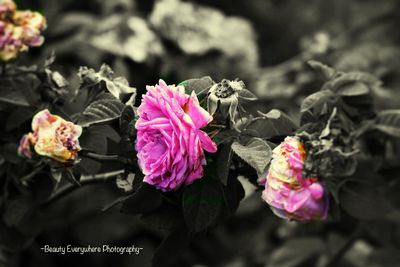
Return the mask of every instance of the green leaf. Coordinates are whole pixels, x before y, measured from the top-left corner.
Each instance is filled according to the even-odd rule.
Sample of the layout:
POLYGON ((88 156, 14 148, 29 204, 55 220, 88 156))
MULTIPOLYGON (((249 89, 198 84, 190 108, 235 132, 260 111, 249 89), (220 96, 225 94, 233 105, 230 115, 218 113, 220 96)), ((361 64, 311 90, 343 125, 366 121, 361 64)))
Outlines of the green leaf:
POLYGON ((255 169, 259 175, 263 174, 266 170, 267 166, 271 159, 272 155, 272 151, 268 143, 263 140, 259 138, 252 138, 245 146, 236 141, 232 144, 232 148, 235 153, 243 160, 255 169))
POLYGON ((241 182, 240 182, 236 176, 230 175, 226 186, 222 186, 224 197, 225 204, 228 212, 227 215, 229 216, 234 215, 239 206, 240 202, 244 197, 245 196, 245 192, 241 182))
POLYGON ((211 87, 211 86, 215 84, 215 82, 208 76, 204 76, 206 77, 192 79, 186 80, 179 84, 185 87, 185 90, 187 94, 191 94, 193 90, 198 96, 206 94, 211 87))
MULTIPOLYGON (((94 151, 100 154, 107 154, 108 141, 103 129, 101 129, 105 126, 95 126, 90 128, 85 131, 83 131, 82 135, 79 139, 81 147, 87 150, 94 151)), ((103 165, 101 163, 91 159, 86 158, 82 158, 78 165, 84 169, 86 173, 97 173, 103 165)))
POLYGON ((364 185, 357 183, 347 183, 340 192, 340 202, 344 210, 350 215, 356 218, 363 220, 381 220, 393 218, 393 217, 398 215, 398 211, 393 208, 388 200, 380 190, 375 186, 368 185, 364 185))
POLYGON ((217 160, 216 158, 217 175, 223 185, 227 185, 227 182, 229 174, 231 164, 232 156, 232 152, 231 143, 227 143, 229 144, 224 144, 220 145, 220 149, 218 151, 217 160))
POLYGON ((13 110, 13 112, 8 116, 5 127, 6 131, 9 131, 17 128, 29 120, 32 119, 33 115, 33 111, 24 107, 18 107, 13 110))
POLYGON ((223 196, 218 181, 211 178, 211 177, 206 176, 185 187, 183 195, 183 213, 186 224, 191 232, 199 232, 206 229, 211 226, 214 226, 221 211, 223 200, 223 196))
POLYGON ((357 72, 353 71, 355 72, 341 73, 331 81, 327 83, 324 87, 328 87, 334 92, 340 93, 343 87, 349 85, 349 84, 362 83, 371 87, 380 85, 380 81, 374 76, 368 73, 362 72, 357 72))
POLYGON ((311 109, 316 106, 320 105, 327 102, 329 99, 333 97, 333 95, 332 91, 328 90, 321 90, 323 91, 319 91, 308 96, 304 99, 301 105, 301 111, 302 113, 307 111, 311 109))
POLYGON ((376 122, 372 127, 388 135, 400 138, 400 110, 385 110, 387 111, 383 111, 377 115, 375 122, 376 122))
POLYGON ((124 109, 125 105, 118 100, 104 99, 103 100, 99 100, 92 103, 83 111, 79 119, 78 124, 84 127, 86 127, 97 124, 109 122, 119 118, 123 109, 124 109))
POLYGON ((121 210, 122 213, 133 214, 137 214, 148 213, 153 211, 159 207, 162 203, 162 198, 160 193, 155 187, 150 185, 144 182, 123 204, 121 210))
POLYGON ((136 88, 130 87, 127 80, 122 77, 113 78, 114 73, 111 68, 107 65, 103 64, 98 72, 92 69, 85 67, 81 67, 79 70, 78 75, 81 81, 81 88, 92 87, 100 83, 101 82, 105 82, 106 88, 115 98, 120 99, 120 95, 129 94, 136 95, 136 88))
POLYGON ((307 62, 310 67, 317 71, 327 80, 333 78, 336 73, 336 71, 332 68, 320 62, 313 60, 311 60, 307 62))
POLYGON ((134 124, 136 117, 136 108, 130 105, 127 105, 123 110, 119 119, 119 123, 120 129, 121 134, 123 135, 127 133, 130 126, 130 125, 134 124))
POLYGON ((243 89, 239 91, 239 98, 251 101, 254 101, 258 99, 256 95, 255 95, 250 91, 246 89, 243 89))
POLYGON ((370 89, 366 84, 359 82, 352 82, 341 86, 338 90, 337 93, 342 96, 358 96, 365 95, 370 93, 370 89))
POLYGON ((323 242, 320 238, 298 238, 294 239, 290 239, 281 246, 272 252, 270 257, 266 266, 271 267, 290 267, 311 266, 315 266, 315 264, 318 260, 318 256, 322 253, 325 246, 323 242))
POLYGON ((30 104, 26 98, 26 94, 23 94, 22 91, 16 89, 12 87, 1 86, 0 89, 1 93, 0 98, 0 102, 8 103, 14 105, 26 107, 30 107, 30 104))
POLYGON ((262 138, 267 139, 277 136, 285 136, 290 135, 297 129, 297 125, 291 120, 289 116, 282 112, 276 109, 274 109, 266 114, 259 112, 261 116, 254 119, 248 124, 244 131, 244 134, 248 133, 249 135, 262 138))

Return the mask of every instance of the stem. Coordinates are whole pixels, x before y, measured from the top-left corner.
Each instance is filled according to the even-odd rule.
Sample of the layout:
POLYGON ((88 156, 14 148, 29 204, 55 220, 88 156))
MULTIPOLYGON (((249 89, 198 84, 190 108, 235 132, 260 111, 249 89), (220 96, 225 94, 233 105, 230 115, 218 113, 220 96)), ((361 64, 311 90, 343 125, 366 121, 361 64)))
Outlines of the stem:
POLYGON ((33 74, 37 76, 41 75, 40 74, 40 72, 36 71, 27 71, 15 73, 10 74, 6 74, 6 63, 4 62, 2 62, 2 76, 4 76, 0 78, 5 79, 16 77, 22 76, 28 74, 33 74))
POLYGON ((20 180, 22 184, 26 184, 27 180, 28 181, 38 173, 44 169, 45 165, 41 165, 36 168, 30 173, 22 177, 20 180))
MULTIPOLYGON (((126 171, 122 169, 122 170, 113 171, 105 173, 102 173, 94 175, 82 175, 79 182, 80 182, 81 186, 85 185, 94 184, 102 182, 107 182, 113 179, 117 176, 124 173, 126 171)), ((42 207, 45 207, 57 201, 72 192, 81 187, 74 184, 68 184, 61 188, 50 196, 50 197, 46 202, 42 204, 42 207)))
POLYGON ((137 164, 132 160, 118 155, 102 155, 91 152, 85 151, 81 151, 81 156, 84 157, 88 158, 101 162, 114 161, 118 161, 124 164, 135 165, 137 164))
POLYGON ((6 73, 7 63, 3 61, 1 63, 1 76, 5 76, 6 73))
POLYGON ((348 249, 353 245, 355 241, 361 237, 362 230, 359 226, 351 235, 348 239, 332 256, 326 263, 324 266, 325 267, 333 267, 338 266, 337 264, 343 256, 348 249))

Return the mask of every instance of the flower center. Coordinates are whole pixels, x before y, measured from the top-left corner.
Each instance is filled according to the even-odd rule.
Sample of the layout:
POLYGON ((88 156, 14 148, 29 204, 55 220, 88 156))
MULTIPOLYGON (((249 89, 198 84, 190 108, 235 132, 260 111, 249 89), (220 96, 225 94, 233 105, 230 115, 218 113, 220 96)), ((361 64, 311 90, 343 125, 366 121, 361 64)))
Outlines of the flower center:
POLYGON ((235 92, 235 91, 230 84, 230 81, 225 79, 223 79, 218 85, 216 91, 215 90, 215 95, 220 98, 227 98, 234 94, 235 92))

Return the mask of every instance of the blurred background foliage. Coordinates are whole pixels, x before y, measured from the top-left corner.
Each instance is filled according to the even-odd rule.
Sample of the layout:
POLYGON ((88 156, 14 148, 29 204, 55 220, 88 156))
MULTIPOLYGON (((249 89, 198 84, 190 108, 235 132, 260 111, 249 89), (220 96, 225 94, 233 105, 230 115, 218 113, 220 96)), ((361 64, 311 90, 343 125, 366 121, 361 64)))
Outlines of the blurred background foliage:
MULTIPOLYGON (((239 1, 221 0, 185 1, 173 0, 147 1, 119 0, 108 1, 100 0, 73 1, 19 0, 20 8, 39 10, 49 19, 45 45, 21 56, 18 60, 27 65, 43 60, 54 50, 57 58, 53 66, 68 79, 72 88, 78 88, 77 69, 82 65, 98 70, 103 63, 109 64, 118 76, 124 76, 143 94, 146 84, 155 84, 160 77, 171 83, 178 83, 189 78, 210 75, 214 80, 239 78, 261 99, 250 108, 266 112, 273 108, 280 109, 299 119, 299 106, 304 97, 320 89, 323 81, 305 62, 313 58, 343 71, 359 70, 371 73, 383 82, 374 89, 378 109, 400 108, 400 34, 398 30, 400 2, 396 0, 308 0, 253 0, 239 1)), ((170 256, 179 258, 177 266, 224 266, 229 267, 259 266, 284 267, 307 266, 324 266, 326 261, 342 249, 347 250, 334 266, 374 267, 379 266, 399 266, 400 226, 396 220, 375 219, 359 222, 342 212, 339 221, 335 214, 327 223, 313 223, 303 224, 286 222, 275 217, 260 199, 260 192, 253 193, 248 187, 248 193, 236 216, 214 230, 196 239, 184 253, 170 256)), ((54 215, 46 219, 42 228, 47 229, 26 246, 18 266, 148 266, 155 249, 162 240, 163 232, 153 230, 133 217, 120 214, 117 209, 104 212, 100 209, 120 194, 112 183, 111 186, 95 185, 80 189, 50 208, 54 215), (145 248, 139 256, 124 256, 104 254, 58 256, 42 253, 39 247, 45 244, 54 245, 72 244, 78 246, 111 244, 120 246, 133 244, 145 248)), ((398 198, 394 193, 392 205, 399 206, 398 198)), ((99 137, 96 143, 106 144, 105 137, 99 137)), ((108 140, 109 147, 118 142, 108 140)))

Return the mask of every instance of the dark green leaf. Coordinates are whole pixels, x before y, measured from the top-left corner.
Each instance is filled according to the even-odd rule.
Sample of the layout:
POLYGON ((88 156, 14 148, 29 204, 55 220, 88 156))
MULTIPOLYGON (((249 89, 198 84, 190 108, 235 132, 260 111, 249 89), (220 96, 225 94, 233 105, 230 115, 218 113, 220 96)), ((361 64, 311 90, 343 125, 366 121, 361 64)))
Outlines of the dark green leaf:
POLYGON ((218 181, 206 176, 185 187, 183 195, 183 211, 185 222, 191 232, 199 232, 215 224, 219 215, 220 214, 223 202, 223 196, 218 181))
MULTIPOLYGON (((107 154, 108 141, 106 136, 103 130, 98 128, 105 127, 103 126, 96 126, 85 131, 84 130, 82 135, 79 139, 81 147, 88 150, 92 151, 96 151, 96 153, 103 154, 107 154)), ((91 159, 86 158, 82 158, 79 164, 85 171, 87 173, 97 173, 100 169, 102 164, 98 162, 91 159)))
MULTIPOLYGON (((338 76, 328 83, 325 85, 327 86, 334 92, 340 93, 343 87, 349 85, 349 84, 362 83, 369 86, 378 86, 380 83, 378 79, 374 76, 368 73, 360 72, 349 72, 347 73, 341 73, 338 76)), ((362 89, 360 90, 364 90, 366 89, 362 89)))
POLYGON ((5 128, 7 132, 14 129, 20 126, 25 122, 33 118, 33 111, 29 109, 21 107, 18 107, 14 109, 12 113, 8 116, 5 128))
POLYGON ((266 139, 271 138, 277 136, 284 136, 291 135, 298 126, 293 122, 289 116, 282 112, 276 109, 274 109, 266 114, 259 112, 261 116, 254 119, 248 124, 243 133, 249 133, 249 135, 266 139))
POLYGON ((400 138, 400 110, 386 110, 378 114, 376 118, 376 122, 372 127, 388 135, 400 138))
POLYGON ((390 204, 381 191, 376 187, 372 186, 353 183, 347 183, 343 188, 340 193, 340 202, 344 210, 350 215, 356 218, 363 220, 382 220, 389 217, 393 216, 394 208, 390 204))
POLYGON ((334 69, 320 62, 313 60, 311 60, 307 62, 310 67, 317 71, 327 80, 333 78, 336 72, 334 69))
POLYGON ((0 102, 3 102, 19 106, 29 107, 30 105, 29 101, 26 98, 26 94, 23 94, 22 91, 16 89, 10 86, 10 87, 1 86, 0 88, 1 92, 0 98, 0 102))
POLYGON ((370 93, 370 89, 366 84, 359 82, 354 82, 346 84, 345 84, 340 87, 337 92, 339 95, 344 96, 358 96, 365 95, 370 93))
POLYGON ((204 76, 206 77, 191 79, 187 80, 181 83, 180 85, 184 86, 185 88, 186 93, 191 94, 192 90, 193 91, 199 96, 203 94, 206 94, 211 87, 215 82, 208 76, 204 76))
POLYGON ((258 99, 257 96, 256 96, 250 91, 246 89, 243 89, 239 91, 239 98, 251 101, 254 101, 258 99))
POLYGON ((245 191, 240 181, 239 183, 238 177, 230 175, 226 186, 222 186, 224 197, 226 207, 228 212, 228 216, 234 215, 239 206, 240 202, 243 198, 245 195, 245 191))
POLYGON ((130 87, 127 80, 122 77, 113 78, 114 73, 111 68, 107 65, 103 64, 98 72, 92 69, 85 67, 81 67, 78 73, 78 75, 81 81, 81 88, 92 87, 100 83, 100 82, 104 82, 107 90, 117 99, 119 99, 121 94, 136 94, 136 88, 130 87))
POLYGON ((238 142, 234 142, 232 145, 232 150, 243 160, 255 169, 259 175, 264 173, 271 159, 272 155, 272 151, 269 145, 263 140, 259 138, 253 138, 245 145, 243 145, 238 142))
POLYGON ((130 124, 133 124, 136 118, 136 112, 134 107, 130 105, 127 105, 123 110, 119 119, 120 131, 123 135, 127 133, 128 129, 130 124))
POLYGON ((217 173, 218 177, 222 183, 223 185, 227 185, 227 181, 228 179, 230 169, 232 157, 232 152, 231 143, 227 143, 229 144, 222 144, 219 149, 216 161, 217 173))
POLYGON ((329 90, 322 90, 308 96, 304 99, 301 105, 301 111, 302 113, 307 111, 311 109, 316 106, 320 105, 327 102, 329 99, 333 97, 333 93, 329 90))
POLYGON ((119 118, 123 109, 126 106, 118 100, 99 100, 90 104, 82 113, 80 117, 78 122, 80 126, 87 127, 95 124, 106 123, 119 118))

